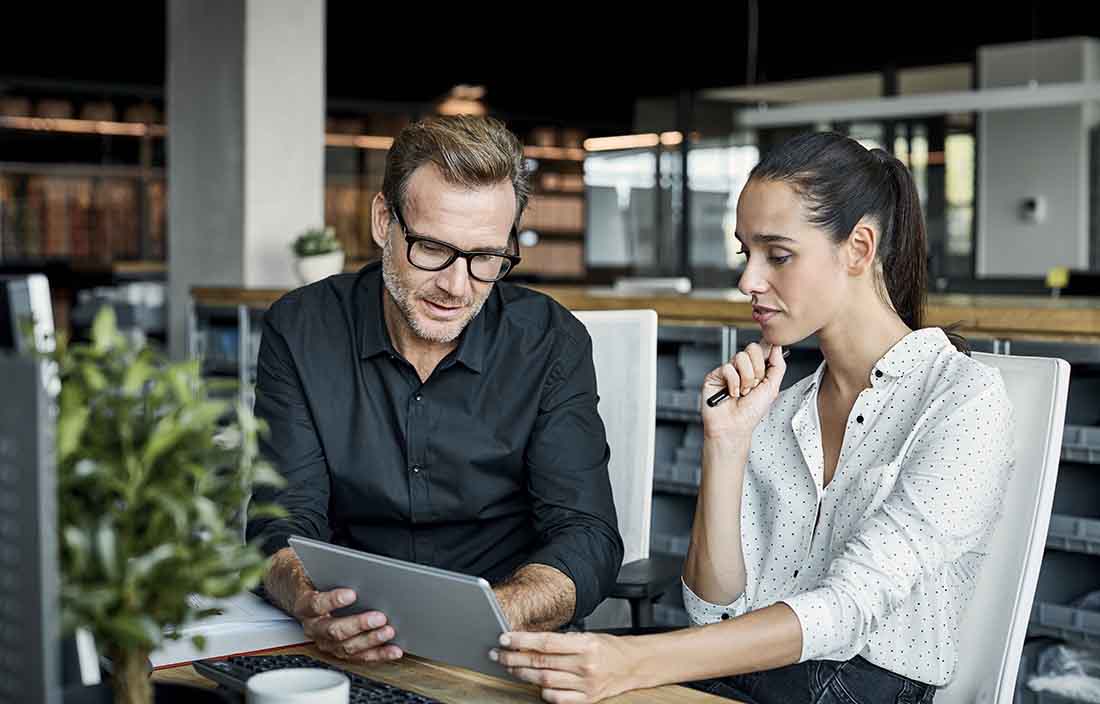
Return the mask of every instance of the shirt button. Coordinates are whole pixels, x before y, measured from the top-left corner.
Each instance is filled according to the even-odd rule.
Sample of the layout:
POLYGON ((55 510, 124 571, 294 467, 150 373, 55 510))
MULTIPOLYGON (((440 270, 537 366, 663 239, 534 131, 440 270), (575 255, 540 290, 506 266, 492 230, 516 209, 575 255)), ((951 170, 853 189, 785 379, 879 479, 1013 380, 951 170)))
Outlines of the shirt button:
POLYGON ((856 419, 857 423, 861 424, 864 423, 864 417, 861 413, 861 415, 858 415, 856 419))
POLYGON ((724 620, 729 620, 730 616, 728 613, 724 613, 721 615, 721 619, 724 620))
POLYGON ((415 397, 415 401, 419 402, 423 399, 422 398, 421 394, 416 394, 415 397))
POLYGON ((796 569, 794 572, 793 577, 797 578, 799 574, 799 570, 796 569))
POLYGON ((876 370, 875 372, 875 376, 876 378, 880 378, 883 376, 883 372, 880 370, 876 370))
POLYGON ((416 464, 411 467, 411 471, 414 473, 419 473, 421 469, 421 465, 416 464))

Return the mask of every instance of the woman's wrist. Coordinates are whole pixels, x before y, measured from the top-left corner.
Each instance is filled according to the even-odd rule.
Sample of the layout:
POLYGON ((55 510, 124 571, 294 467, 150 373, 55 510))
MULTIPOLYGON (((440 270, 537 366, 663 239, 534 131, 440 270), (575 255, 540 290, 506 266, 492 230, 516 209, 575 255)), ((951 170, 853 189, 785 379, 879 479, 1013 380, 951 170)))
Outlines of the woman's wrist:
POLYGON ((742 434, 726 433, 718 436, 712 437, 704 436, 701 458, 702 470, 704 475, 716 472, 722 476, 729 476, 742 474, 747 464, 752 435, 742 434))
POLYGON ((677 658, 679 646, 673 643, 666 643, 674 633, 643 636, 629 636, 620 638, 627 649, 628 661, 632 664, 627 690, 645 689, 674 684, 679 681, 678 675, 677 658))
POLYGON ((705 444, 712 444, 725 447, 743 447, 747 448, 752 439, 753 429, 740 429, 727 427, 711 428, 705 422, 703 425, 703 438, 705 444))

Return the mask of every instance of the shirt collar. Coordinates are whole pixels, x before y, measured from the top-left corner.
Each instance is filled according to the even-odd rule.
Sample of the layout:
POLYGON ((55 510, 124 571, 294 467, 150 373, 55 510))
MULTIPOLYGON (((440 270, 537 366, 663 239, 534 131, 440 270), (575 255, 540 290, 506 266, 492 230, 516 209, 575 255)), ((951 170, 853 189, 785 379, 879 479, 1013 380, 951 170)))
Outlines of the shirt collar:
MULTIPOLYGON (((870 382, 873 387, 888 379, 896 379, 905 376, 937 354, 947 345, 951 344, 943 330, 937 326, 912 331, 906 335, 885 353, 872 368, 870 375, 870 382)), ((821 362, 811 380, 803 390, 803 395, 809 395, 819 384, 825 369, 825 363, 821 362)))
POLYGON ((937 327, 917 329, 909 333, 888 350, 884 356, 873 366, 870 380, 872 385, 883 380, 887 377, 894 378, 903 377, 924 364, 937 355, 950 342, 941 328, 937 327))
MULTIPOLYGON (((359 329, 360 358, 368 358, 383 354, 398 356, 386 329, 383 308, 383 296, 387 295, 382 277, 380 262, 372 262, 360 271, 356 286, 357 296, 357 325, 359 329)), ((462 364, 474 372, 482 373, 487 349, 485 324, 486 310, 492 303, 497 291, 493 291, 480 312, 466 327, 460 336, 458 347, 448 358, 462 364)))

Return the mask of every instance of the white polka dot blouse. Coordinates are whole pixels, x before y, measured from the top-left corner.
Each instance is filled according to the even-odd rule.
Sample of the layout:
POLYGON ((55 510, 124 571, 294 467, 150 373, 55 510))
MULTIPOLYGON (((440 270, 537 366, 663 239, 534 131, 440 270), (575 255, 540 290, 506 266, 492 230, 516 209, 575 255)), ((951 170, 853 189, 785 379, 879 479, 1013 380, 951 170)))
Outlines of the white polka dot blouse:
POLYGON ((692 623, 700 626, 784 601, 797 614, 803 633, 801 660, 847 660, 857 655, 893 672, 940 687, 952 678, 957 658, 957 625, 975 585, 1013 464, 1012 409, 999 373, 955 350, 939 327, 910 332, 874 365, 868 383, 851 409, 833 481, 823 488, 824 463, 816 394, 824 367, 782 392, 753 435, 742 495, 742 545, 747 579, 745 592, 730 605, 709 604, 683 585, 685 605, 692 623))

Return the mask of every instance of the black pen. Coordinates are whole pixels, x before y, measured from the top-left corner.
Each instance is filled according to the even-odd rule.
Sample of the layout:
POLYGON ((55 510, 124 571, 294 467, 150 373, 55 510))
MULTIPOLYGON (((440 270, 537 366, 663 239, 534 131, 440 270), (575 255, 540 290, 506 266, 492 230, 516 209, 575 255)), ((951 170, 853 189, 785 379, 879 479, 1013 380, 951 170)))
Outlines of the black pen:
MULTIPOLYGON (((707 398, 706 402, 709 407, 715 407, 730 396, 728 388, 724 388, 707 398)), ((789 356, 790 352, 789 348, 783 350, 782 356, 785 360, 789 356)))

